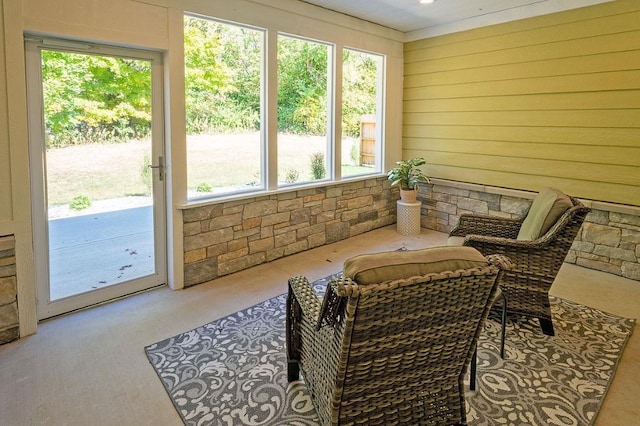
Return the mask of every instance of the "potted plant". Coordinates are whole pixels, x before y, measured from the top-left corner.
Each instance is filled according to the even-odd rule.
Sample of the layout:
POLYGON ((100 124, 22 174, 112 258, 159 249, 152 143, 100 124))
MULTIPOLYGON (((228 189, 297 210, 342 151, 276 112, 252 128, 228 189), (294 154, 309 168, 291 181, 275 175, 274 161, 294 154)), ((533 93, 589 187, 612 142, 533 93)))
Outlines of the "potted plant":
POLYGON ((396 162, 397 167, 392 168, 387 175, 391 183, 391 186, 399 185, 400 189, 400 194, 402 202, 415 202, 417 197, 417 188, 416 184, 420 182, 425 183, 429 183, 430 181, 428 177, 423 173, 419 166, 426 164, 425 158, 417 157, 406 161, 400 161, 396 162))

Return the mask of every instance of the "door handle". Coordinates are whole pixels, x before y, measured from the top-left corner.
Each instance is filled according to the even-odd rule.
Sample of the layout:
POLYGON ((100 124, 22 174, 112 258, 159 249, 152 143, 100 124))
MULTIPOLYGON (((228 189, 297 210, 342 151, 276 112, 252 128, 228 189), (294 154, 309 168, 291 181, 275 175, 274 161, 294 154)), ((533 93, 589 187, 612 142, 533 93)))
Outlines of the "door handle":
POLYGON ((148 165, 149 168, 154 169, 158 169, 159 175, 159 181, 163 181, 165 177, 165 173, 164 169, 165 169, 163 156, 158 157, 158 165, 154 165, 152 164, 148 165))

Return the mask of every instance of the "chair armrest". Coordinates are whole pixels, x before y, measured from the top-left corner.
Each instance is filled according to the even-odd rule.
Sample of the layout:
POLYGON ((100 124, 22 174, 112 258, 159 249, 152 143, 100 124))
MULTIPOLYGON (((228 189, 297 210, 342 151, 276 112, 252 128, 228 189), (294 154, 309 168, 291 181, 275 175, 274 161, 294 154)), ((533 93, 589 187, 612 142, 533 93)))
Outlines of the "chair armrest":
POLYGON ((486 215, 477 215, 465 214, 460 216, 459 223, 450 231, 450 236, 459 236, 463 237, 472 234, 512 239, 516 238, 522 224, 523 218, 512 219, 486 215))
POLYGON ((486 252, 490 254, 496 253, 497 254, 505 254, 507 257, 510 250, 527 249, 525 250, 537 249, 541 249, 550 242, 551 238, 541 238, 534 240, 520 240, 513 238, 496 237, 484 235, 469 234, 465 236, 464 246, 471 246, 477 248, 476 245, 495 246, 502 246, 509 247, 506 253, 500 251, 486 252))
POLYGON ((290 366, 300 360, 300 355, 302 335, 308 327, 303 326, 303 323, 308 323, 312 321, 316 321, 320 307, 320 301, 306 277, 301 276, 293 277, 288 280, 288 293, 286 301, 286 326, 287 358, 289 366, 288 376, 289 380, 297 380, 298 372, 298 367, 293 368, 290 366))
POLYGON ((341 319, 348 296, 356 296, 359 290, 359 286, 349 278, 341 277, 332 280, 328 286, 322 304, 315 329, 319 331, 322 326, 335 326, 341 319))
POLYGON ((503 273, 513 273, 522 274, 525 270, 529 274, 539 276, 547 273, 538 267, 543 258, 548 258, 546 269, 550 268, 551 263, 557 263, 560 265, 564 260, 564 255, 554 260, 549 247, 551 241, 547 238, 543 238, 531 241, 473 235, 469 235, 465 238, 464 245, 474 247, 486 256, 491 255, 500 255, 508 257, 511 267, 503 269, 503 273))
POLYGON ((288 281, 290 292, 298 303, 305 317, 310 318, 316 318, 318 317, 321 305, 320 299, 313 289, 307 278, 303 276, 291 277, 288 281))
POLYGON ((493 254, 486 256, 490 264, 495 266, 502 270, 502 271, 511 269, 516 265, 512 262, 510 258, 504 255, 497 254, 493 254))
POLYGON ((298 303, 304 317, 310 319, 316 319, 315 331, 319 330, 323 326, 333 326, 339 321, 342 309, 346 300, 345 287, 348 293, 352 287, 358 287, 352 280, 345 278, 340 278, 332 280, 328 285, 325 295, 321 303, 320 299, 313 289, 307 278, 302 276, 290 278, 289 283, 290 292, 298 303))

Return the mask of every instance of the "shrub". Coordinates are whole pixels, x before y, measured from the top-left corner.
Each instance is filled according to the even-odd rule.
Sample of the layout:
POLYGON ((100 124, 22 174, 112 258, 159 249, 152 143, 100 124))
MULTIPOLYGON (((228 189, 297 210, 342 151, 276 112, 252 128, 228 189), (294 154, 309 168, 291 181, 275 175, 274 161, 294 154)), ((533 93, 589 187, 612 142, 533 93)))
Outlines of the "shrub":
POLYGON ((311 172, 314 180, 324 179, 326 175, 325 160, 324 153, 320 152, 316 152, 311 155, 311 172))
POLYGON ((70 203, 69 206, 72 210, 74 210, 78 211, 83 210, 91 206, 91 201, 87 195, 79 195, 75 197, 74 197, 70 203))
POLYGON ((150 155, 146 154, 144 157, 142 166, 140 170, 141 178, 143 183, 147 189, 146 195, 151 194, 152 190, 152 181, 153 177, 152 170, 149 166, 152 160, 150 155))
POLYGON ((213 188, 212 187, 209 183, 205 182, 204 182, 197 184, 196 191, 199 192, 203 192, 207 193, 212 191, 213 188))
POLYGON ((353 165, 359 165, 360 163, 360 146, 357 140, 352 140, 351 146, 351 150, 350 155, 352 162, 353 165))
POLYGON ((298 181, 299 179, 299 172, 294 169, 290 169, 286 171, 285 182, 290 183, 294 183, 298 181))

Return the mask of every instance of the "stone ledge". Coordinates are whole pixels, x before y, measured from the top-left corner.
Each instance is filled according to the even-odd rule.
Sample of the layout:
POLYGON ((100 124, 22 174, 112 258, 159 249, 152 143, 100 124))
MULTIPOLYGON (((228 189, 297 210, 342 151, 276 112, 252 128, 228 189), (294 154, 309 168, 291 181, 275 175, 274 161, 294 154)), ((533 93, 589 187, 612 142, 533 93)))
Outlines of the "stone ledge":
MULTIPOLYGON (((564 262, 571 263, 640 281, 640 207, 580 199, 581 202, 592 209, 564 262)), ((457 224, 461 214, 489 214, 495 216, 517 218, 524 213, 537 193, 533 192, 436 179, 432 179, 432 183, 419 185, 419 196, 423 201, 421 223, 422 227, 448 233, 457 224), (491 194, 499 196, 499 200, 491 199, 482 194, 491 194)))
POLYGON ((15 239, 13 235, 0 237, 0 344, 4 344, 19 338, 19 324, 17 294, 17 284, 15 250, 15 239))
MULTIPOLYGON (((355 184, 362 188, 366 182, 372 179, 386 178, 386 174, 375 174, 350 178, 346 178, 338 182, 305 183, 304 187, 298 186, 293 186, 271 190, 264 190, 259 192, 255 192, 238 194, 229 194, 212 199, 202 200, 196 200, 175 206, 179 210, 188 210, 196 208, 222 204, 236 203, 236 205, 241 205, 250 200, 259 197, 268 197, 265 199, 276 199, 270 197, 275 197, 280 200, 295 198, 300 191, 313 190, 316 188, 335 190, 332 186, 355 184)), ((327 198, 335 196, 327 194, 327 198)))
MULTIPOLYGON (((590 207, 595 210, 600 210, 631 215, 640 217, 640 207, 636 206, 617 204, 609 203, 605 202, 597 201, 584 200, 585 204, 590 203, 590 207)), ((582 199, 579 200, 583 201, 582 199)))
POLYGON ((15 238, 12 234, 7 236, 1 236, 0 239, 0 252, 2 251, 11 250, 15 250, 15 238))
POLYGON ((320 185, 271 194, 267 196, 249 197, 202 205, 184 210, 183 218, 185 231, 183 236, 185 287, 213 280, 218 277, 316 247, 351 237, 396 222, 396 201, 399 197, 397 188, 391 188, 388 179, 384 176, 320 185))

